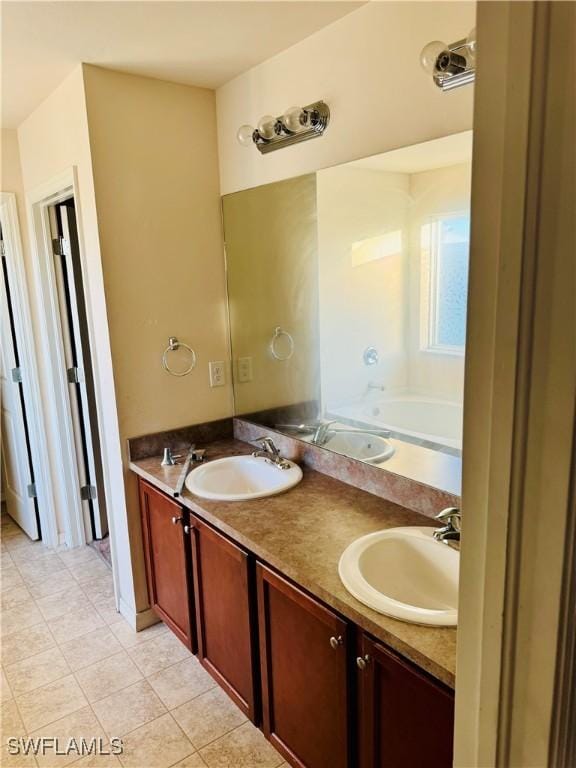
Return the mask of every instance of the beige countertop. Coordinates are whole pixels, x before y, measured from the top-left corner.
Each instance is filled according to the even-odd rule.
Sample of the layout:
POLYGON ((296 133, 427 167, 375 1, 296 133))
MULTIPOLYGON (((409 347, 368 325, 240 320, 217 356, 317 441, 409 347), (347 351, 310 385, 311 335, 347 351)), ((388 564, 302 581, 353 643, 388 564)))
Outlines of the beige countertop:
MULTIPOLYGON (((375 612, 352 597, 343 586, 338 575, 338 561, 343 551, 352 541, 365 534, 386 528, 410 525, 431 525, 430 519, 303 466, 303 481, 287 493, 246 502, 226 502, 201 499, 185 491, 178 501, 192 511, 356 624, 406 657, 449 686, 454 687, 456 648, 456 629, 427 627, 399 621, 375 612)), ((130 469, 161 490, 172 495, 181 471, 181 466, 161 467, 159 456, 131 462, 130 469)), ((254 448, 246 443, 231 439, 207 444, 207 460, 251 452, 254 448)))

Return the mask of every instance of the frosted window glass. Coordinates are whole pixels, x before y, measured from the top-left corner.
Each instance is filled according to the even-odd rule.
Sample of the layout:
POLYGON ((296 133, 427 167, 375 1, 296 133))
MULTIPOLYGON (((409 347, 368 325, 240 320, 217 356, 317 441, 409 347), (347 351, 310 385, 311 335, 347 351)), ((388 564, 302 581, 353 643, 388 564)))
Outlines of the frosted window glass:
POLYGON ((436 311, 435 346, 465 347, 469 249, 469 234, 470 222, 468 217, 441 219, 436 260, 436 311))

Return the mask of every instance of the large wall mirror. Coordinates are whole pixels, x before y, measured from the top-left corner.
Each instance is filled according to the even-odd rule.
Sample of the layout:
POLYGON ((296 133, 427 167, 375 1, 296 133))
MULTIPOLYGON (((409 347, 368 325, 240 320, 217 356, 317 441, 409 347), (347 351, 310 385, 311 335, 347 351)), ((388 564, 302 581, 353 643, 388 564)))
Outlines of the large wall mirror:
POLYGON ((330 450, 386 468, 453 493, 459 493, 470 219, 471 131, 411 146, 307 175, 224 196, 223 203, 236 415, 330 450))

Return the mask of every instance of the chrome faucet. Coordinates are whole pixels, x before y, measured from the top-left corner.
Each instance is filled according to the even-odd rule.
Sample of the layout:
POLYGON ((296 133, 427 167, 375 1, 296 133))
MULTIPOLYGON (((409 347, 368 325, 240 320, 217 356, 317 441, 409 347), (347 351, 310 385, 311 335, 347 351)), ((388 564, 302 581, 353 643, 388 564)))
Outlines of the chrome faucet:
POLYGON ((287 460, 281 457, 279 450, 271 437, 265 436, 257 439, 256 441, 261 443, 261 449, 254 451, 252 455, 258 458, 263 458, 270 463, 282 470, 291 469, 291 464, 287 460))
POLYGON ((460 541, 461 521, 461 514, 458 508, 448 507, 435 516, 435 518, 445 524, 443 526, 434 530, 433 536, 436 541, 447 544, 460 541))
POLYGON ((327 442, 329 429, 336 422, 333 420, 330 421, 320 422, 316 428, 311 442, 316 445, 323 445, 327 442))

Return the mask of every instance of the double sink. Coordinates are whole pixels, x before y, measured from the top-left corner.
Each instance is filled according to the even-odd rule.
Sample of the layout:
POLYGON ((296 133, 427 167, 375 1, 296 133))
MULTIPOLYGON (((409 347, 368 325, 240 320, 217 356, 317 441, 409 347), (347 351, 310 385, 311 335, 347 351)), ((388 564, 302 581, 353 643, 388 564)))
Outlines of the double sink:
MULTIPOLYGON (((344 551, 339 561, 339 576, 346 589, 359 601, 378 612, 404 621, 433 626, 455 626, 457 622, 459 551, 435 540, 433 527, 405 527, 389 529, 368 534, 353 541, 344 551)), ((186 486, 191 493, 205 499, 224 501, 244 501, 262 498, 284 492, 296 486, 302 478, 302 470, 294 462, 272 456, 254 455, 233 456, 209 462, 194 469, 186 478, 186 486)))

